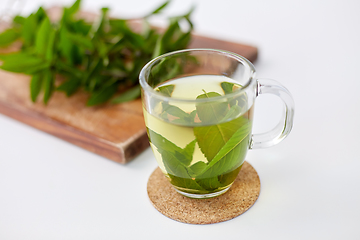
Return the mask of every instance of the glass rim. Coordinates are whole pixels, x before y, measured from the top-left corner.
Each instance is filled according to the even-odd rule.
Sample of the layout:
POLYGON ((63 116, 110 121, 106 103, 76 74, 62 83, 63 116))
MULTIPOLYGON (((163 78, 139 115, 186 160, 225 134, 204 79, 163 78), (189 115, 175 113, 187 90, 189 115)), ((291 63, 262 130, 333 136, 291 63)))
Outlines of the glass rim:
POLYGON ((242 56, 238 54, 229 51, 207 48, 195 48, 193 49, 187 49, 179 50, 163 54, 153 59, 146 64, 142 69, 139 75, 139 82, 142 88, 145 92, 150 93, 152 97, 155 97, 163 101, 169 102, 170 101, 174 101, 186 103, 193 103, 218 101, 221 99, 235 97, 242 94, 247 91, 254 81, 255 72, 255 68, 249 60, 242 56), (236 60, 241 63, 249 69, 250 76, 246 84, 242 88, 230 93, 220 96, 208 98, 196 99, 188 99, 165 96, 159 92, 154 90, 154 88, 149 85, 146 80, 150 73, 150 69, 158 62, 162 59, 169 56, 178 55, 187 52, 212 52, 212 53, 224 55, 236 60))

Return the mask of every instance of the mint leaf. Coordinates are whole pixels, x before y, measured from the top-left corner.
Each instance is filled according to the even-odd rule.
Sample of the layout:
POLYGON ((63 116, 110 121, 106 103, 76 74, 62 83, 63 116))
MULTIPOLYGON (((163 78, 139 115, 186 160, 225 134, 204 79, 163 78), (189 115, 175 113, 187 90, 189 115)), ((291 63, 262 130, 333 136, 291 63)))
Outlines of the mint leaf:
POLYGON ((163 150, 171 152, 176 152, 174 151, 181 152, 182 152, 182 149, 170 141, 165 138, 161 135, 155 132, 148 128, 149 141, 154 145, 156 146, 158 150, 162 151, 163 150))
MULTIPOLYGON (((191 162, 194 149, 196 141, 195 140, 190 143, 183 149, 179 147, 161 135, 155 132, 148 128, 148 133, 150 142, 157 148, 160 154, 164 152, 171 154, 177 159, 177 163, 173 161, 172 161, 174 165, 180 164, 187 167, 191 162)), ((165 163, 166 159, 164 159, 165 163)))
POLYGON ((191 38, 191 32, 188 32, 184 33, 180 33, 180 37, 178 38, 174 44, 176 46, 185 46, 190 42, 191 38))
MULTIPOLYGON (((244 92, 235 98, 229 101, 229 104, 230 106, 239 105, 241 109, 246 109, 247 107, 247 103, 248 99, 246 93, 244 92)), ((236 85, 233 83, 226 82, 222 82, 221 85, 222 88, 225 94, 228 94, 233 92, 242 87, 241 85, 236 85)))
POLYGON ((193 123, 195 122, 195 118, 197 114, 197 111, 195 110, 193 110, 190 114, 189 118, 192 124, 193 123))
POLYGON ((208 126, 194 127, 194 134, 196 137, 199 146, 201 150, 210 163, 218 153, 222 147, 226 144, 236 131, 244 125, 248 120, 242 117, 237 118, 231 121, 219 124, 208 126))
POLYGON ((214 177, 204 178, 196 178, 196 181, 200 186, 209 191, 213 191, 223 186, 222 185, 219 181, 218 178, 219 177, 215 175, 214 177))
POLYGON ((171 85, 173 84, 169 85, 168 85, 157 88, 156 91, 157 91, 164 95, 165 96, 169 97, 173 94, 172 93, 174 90, 175 85, 171 85))
POLYGON ((49 34, 47 46, 45 52, 45 58, 46 60, 51 62, 53 60, 54 56, 55 46, 54 48, 55 43, 55 39, 56 33, 53 29, 51 30, 50 30, 48 34, 49 34))
MULTIPOLYGON (((203 124, 206 124, 219 123, 228 109, 228 103, 219 101, 220 102, 212 102, 198 103, 196 106, 197 113, 199 118, 203 124)), ((203 94, 198 96, 196 99, 200 99, 216 97, 221 96, 220 94, 215 92, 211 92, 207 93, 206 92, 203 94)))
POLYGON ((13 53, 0 54, 0 60, 5 61, 16 61, 17 59, 21 59, 28 58, 32 57, 32 55, 25 52, 11 52, 13 53))
POLYGON ((43 101, 46 105, 53 92, 54 88, 54 84, 55 78, 54 80, 54 75, 50 70, 47 70, 44 72, 43 79, 44 97, 43 101))
POLYGON ((152 58, 155 58, 161 55, 164 51, 163 43, 162 38, 161 36, 158 36, 154 49, 152 56, 152 58))
POLYGON ((239 105, 241 109, 248 109, 248 98, 246 93, 244 91, 243 93, 234 99, 230 102, 230 106, 234 105, 235 104, 239 105))
POLYGON ((189 167, 189 173, 192 177, 196 177, 197 176, 204 171, 204 170, 207 166, 207 164, 205 162, 199 161, 195 163, 189 167))
POLYGON ((115 85, 114 83, 113 85, 107 86, 104 87, 97 91, 92 94, 86 104, 88 106, 92 106, 104 103, 107 101, 116 93, 117 89, 114 85, 115 85))
POLYGON ((179 160, 178 156, 175 156, 174 153, 169 152, 164 150, 160 150, 165 168, 171 180, 171 183, 176 186, 180 188, 196 190, 204 190, 192 177, 189 172, 189 168, 183 165, 183 163, 179 160))
POLYGON ((85 49, 86 50, 90 50, 90 51, 94 50, 94 46, 90 38, 81 34, 74 33, 68 32, 67 33, 67 38, 75 45, 79 47, 81 47, 85 49))
POLYGON ((43 75, 39 73, 38 74, 34 74, 31 80, 30 85, 30 90, 31 100, 34 102, 36 102, 36 100, 41 90, 42 86, 43 75))
MULTIPOLYGON (((82 83, 86 85, 86 90, 91 92, 95 92, 95 84, 90 84, 93 79, 93 83, 96 83, 96 77, 100 71, 102 67, 102 62, 100 58, 98 57, 88 61, 86 72, 83 76, 82 83)), ((102 90, 108 88, 108 86, 103 86, 102 90)), ((107 99, 110 99, 111 95, 110 97, 107 99)), ((95 95, 97 94, 96 92, 95 95)))
POLYGON ((235 118, 237 118, 241 112, 242 110, 242 108, 240 107, 236 104, 232 106, 221 121, 222 122, 226 122, 235 118))
POLYGON ((170 58, 164 58, 160 60, 160 61, 157 65, 152 68, 150 74, 153 76, 157 76, 156 78, 152 77, 149 80, 149 85, 154 86, 156 86, 166 81, 175 77, 180 74, 183 70, 181 65, 180 64, 176 59, 170 58))
POLYGON ((37 21, 37 22, 41 22, 43 19, 47 17, 45 10, 41 7, 39 7, 39 8, 35 14, 36 15, 34 15, 37 21))
POLYGON ((47 50, 47 46, 49 41, 49 34, 51 30, 51 25, 50 21, 48 17, 47 17, 45 18, 44 18, 40 25, 39 29, 37 31, 35 41, 35 49, 38 55, 39 54, 41 56, 45 56, 47 50))
POLYGON ((221 85, 221 87, 223 90, 225 94, 232 93, 233 91, 234 83, 224 82, 223 82, 219 85, 221 85))
POLYGON ((239 173, 243 165, 243 163, 241 163, 241 165, 234 170, 232 170, 229 172, 225 174, 220 175, 218 178, 219 183, 223 186, 227 186, 232 183, 239 173))
MULTIPOLYGON (((251 128, 251 123, 248 119, 247 122, 235 132, 232 136, 226 143, 218 152, 216 155, 204 170, 203 173, 198 176, 198 179, 203 179, 224 174, 233 170, 243 161, 246 155, 248 148, 248 143, 250 138, 251 128)), ((247 119, 242 117, 241 117, 243 119, 247 119)))
POLYGON ((162 149, 158 149, 162 156, 164 165, 167 172, 168 173, 177 177, 184 178, 191 178, 188 172, 186 167, 178 158, 176 153, 168 151, 162 149))
POLYGON ((188 144, 186 146, 183 150, 182 153, 185 157, 184 161, 183 162, 186 166, 190 165, 190 164, 193 159, 194 150, 195 150, 196 139, 194 140, 188 144))
POLYGON ((183 111, 183 110, 176 106, 169 104, 165 102, 162 102, 163 111, 168 113, 169 114, 175 117, 177 117, 181 119, 189 117, 189 114, 183 111))
POLYGON ((64 82, 59 86, 58 86, 56 90, 65 92, 67 96, 70 96, 78 90, 81 85, 81 81, 77 78, 75 77, 71 77, 70 79, 64 82))
POLYGON ((175 176, 171 174, 168 174, 171 180, 169 181, 175 186, 176 186, 181 189, 182 188, 187 192, 189 192, 189 190, 194 193, 200 193, 200 194, 204 193, 208 193, 209 192, 202 187, 194 180, 188 177, 187 178, 183 178, 175 176))
POLYGON ((67 14, 71 15, 70 16, 74 14, 80 9, 81 1, 82 0, 76 0, 70 8, 68 8, 68 10, 67 14))
POLYGON ((191 162, 194 151, 196 140, 191 142, 183 149, 179 147, 159 134, 155 132, 148 128, 148 133, 150 142, 156 147, 158 152, 161 154, 164 166, 166 171, 171 179, 171 183, 176 186, 182 188, 188 189, 205 190, 199 186, 193 178, 193 172, 188 166, 191 162))
MULTIPOLYGON (((209 167, 213 166, 215 163, 221 159, 226 156, 236 147, 242 143, 247 143, 245 140, 250 137, 249 136, 251 131, 251 124, 249 120, 247 120, 247 123, 237 130, 217 154, 214 158, 212 163, 209 163, 209 167)), ((243 118, 241 119, 247 119, 245 118, 241 117, 243 118)))
POLYGON ((62 61, 56 61, 55 64, 55 66, 59 72, 60 73, 65 76, 67 76, 71 79, 74 78, 79 79, 83 79, 85 73, 79 69, 75 68, 73 68, 69 65, 65 63, 62 61))
POLYGON ((22 30, 22 37, 24 41, 24 45, 28 47, 32 46, 34 42, 36 30, 37 30, 37 20, 34 14, 30 14, 24 21, 24 24, 22 30))
MULTIPOLYGON (((163 111, 162 115, 164 115, 164 113, 166 113, 176 118, 171 120, 171 123, 179 124, 184 125, 194 124, 194 119, 196 115, 196 110, 190 113, 187 113, 180 108, 176 106, 169 104, 165 102, 162 102, 163 111)), ((165 118, 168 119, 168 117, 165 118)))
MULTIPOLYGON (((68 36, 69 35, 69 31, 63 26, 62 26, 59 31, 58 44, 59 55, 64 59, 66 63, 74 65, 77 64, 81 63, 82 56, 80 54, 79 48, 75 45, 73 43, 68 36)), ((70 67, 74 68, 73 66, 70 67)))
POLYGON ((23 25, 25 21, 25 17, 17 15, 17 16, 14 17, 13 22, 14 23, 15 23, 22 26, 23 25))
POLYGON ((170 2, 170 0, 169 0, 165 2, 150 13, 145 17, 148 17, 152 15, 160 13, 170 2))
POLYGON ((4 70, 13 72, 29 74, 33 74, 38 72, 44 69, 49 68, 50 64, 51 63, 47 62, 41 58, 32 55, 27 53, 11 53, 13 54, 8 54, 0 56, 0 59, 4 60, 4 62, 1 66, 0 68, 4 70))
POLYGON ((109 9, 110 8, 101 8, 101 14, 100 19, 99 19, 92 24, 92 28, 90 34, 91 34, 93 39, 100 38, 105 32, 105 28, 108 22, 107 20, 107 16, 109 9))
POLYGON ((125 92, 124 92, 119 96, 115 98, 110 102, 114 103, 120 103, 125 102, 136 99, 137 98, 141 95, 141 90, 139 85, 136 86, 130 89, 125 92))
POLYGON ((5 47, 9 45, 19 38, 19 33, 12 28, 5 30, 4 32, 0 33, 0 47, 5 47))

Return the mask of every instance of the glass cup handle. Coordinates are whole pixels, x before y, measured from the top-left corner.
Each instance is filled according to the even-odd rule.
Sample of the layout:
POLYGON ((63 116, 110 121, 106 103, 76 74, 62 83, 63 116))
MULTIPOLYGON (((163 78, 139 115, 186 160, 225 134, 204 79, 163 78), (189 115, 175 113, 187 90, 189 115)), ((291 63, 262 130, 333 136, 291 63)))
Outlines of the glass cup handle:
POLYGON ((284 108, 283 115, 279 123, 271 130, 267 132, 259 134, 253 134, 250 143, 250 149, 256 149, 270 147, 275 145, 282 141, 290 132, 292 128, 293 124, 294 112, 294 101, 289 91, 282 85, 276 81, 267 79, 258 79, 257 82, 256 97, 262 94, 273 94, 277 96, 282 100, 284 104, 284 108))

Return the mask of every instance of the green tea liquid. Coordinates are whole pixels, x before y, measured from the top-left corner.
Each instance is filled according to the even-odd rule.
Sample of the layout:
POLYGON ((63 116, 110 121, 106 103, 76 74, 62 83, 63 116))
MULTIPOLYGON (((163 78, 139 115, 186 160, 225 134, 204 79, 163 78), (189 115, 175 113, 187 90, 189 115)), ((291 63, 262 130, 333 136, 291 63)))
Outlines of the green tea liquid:
MULTIPOLYGON (((144 109, 144 115, 151 147, 161 169, 176 189, 181 193, 191 197, 194 194, 210 194, 229 189, 240 170, 249 146, 253 110, 247 106, 247 97, 244 93, 235 98, 227 99, 222 98, 212 103, 204 102, 193 103, 183 102, 157 102, 152 106, 152 115, 144 109)), ((202 75, 182 78, 166 82, 154 89, 167 96, 192 100, 219 97, 231 92, 235 92, 241 87, 234 81, 226 77, 210 75, 202 75)))

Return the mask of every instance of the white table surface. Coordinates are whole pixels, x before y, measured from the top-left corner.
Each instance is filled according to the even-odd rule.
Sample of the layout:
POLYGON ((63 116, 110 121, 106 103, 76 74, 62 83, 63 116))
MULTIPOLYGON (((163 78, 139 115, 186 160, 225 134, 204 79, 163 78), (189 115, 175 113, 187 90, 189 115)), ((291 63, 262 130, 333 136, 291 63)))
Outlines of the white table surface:
MULTIPOLYGON (((0 240, 21 239, 244 239, 360 239, 360 173, 360 108, 360 73, 360 0, 299 0, 295 1, 277 0, 238 1, 234 0, 174 0, 167 12, 168 15, 184 13, 194 2, 197 7, 193 17, 197 32, 201 34, 254 45, 259 48, 259 57, 255 65, 259 78, 269 78, 278 80, 292 92, 296 105, 294 128, 289 137, 277 146, 267 149, 250 151, 247 158, 257 171, 261 180, 261 193, 255 205, 242 215, 230 221, 209 225, 193 225, 181 223, 165 217, 152 206, 147 196, 146 187, 148 178, 157 165, 149 148, 128 165, 120 165, 9 118, 0 114, 0 240)), ((159 4, 162 0, 101 0, 84 0, 83 7, 87 10, 95 10, 103 6, 111 6, 113 15, 141 15, 159 4)), ((264 96, 257 100, 254 131, 261 132, 270 129, 279 119, 280 105, 278 99, 264 96)), ((71 0, 23 0, 23 13, 27 14, 41 5, 70 4, 71 0)))

